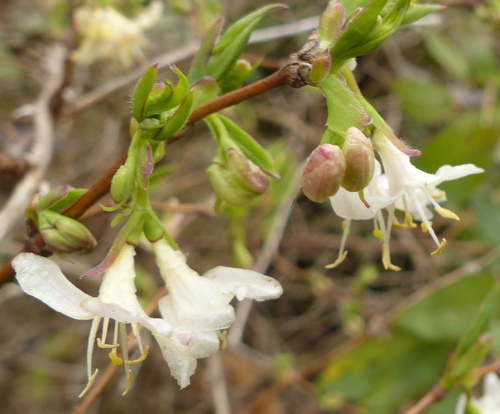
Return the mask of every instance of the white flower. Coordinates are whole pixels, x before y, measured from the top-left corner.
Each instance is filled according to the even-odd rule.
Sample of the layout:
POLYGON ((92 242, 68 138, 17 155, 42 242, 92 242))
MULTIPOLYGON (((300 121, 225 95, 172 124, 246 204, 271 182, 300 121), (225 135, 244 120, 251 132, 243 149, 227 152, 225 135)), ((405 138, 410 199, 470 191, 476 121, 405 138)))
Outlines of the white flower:
POLYGON ((424 231, 428 231, 438 248, 431 255, 438 254, 444 247, 446 240, 439 241, 432 227, 431 219, 434 214, 426 207, 431 204, 437 213, 444 217, 460 220, 456 214, 440 206, 437 201, 445 201, 445 193, 436 187, 441 183, 485 171, 471 164, 452 166, 446 165, 439 168, 436 174, 425 173, 411 164, 410 157, 399 150, 382 132, 377 130, 373 137, 373 145, 379 154, 385 171, 382 175, 380 165, 376 162, 374 175, 371 182, 363 191, 364 202, 357 193, 350 193, 343 189, 329 199, 336 214, 345 219, 343 239, 338 259, 330 267, 338 265, 345 257, 347 253, 344 248, 351 221, 356 220, 374 219, 375 235, 383 244, 382 259, 385 269, 400 270, 390 262, 389 240, 392 226, 400 228, 411 228, 416 227, 412 219, 421 221, 424 231), (395 220, 395 209, 405 211, 405 220, 403 224, 395 220), (388 216, 385 220, 382 212, 385 208, 388 212, 388 216))
MULTIPOLYGON (((472 398, 471 405, 481 414, 500 414, 500 379, 496 374, 491 372, 486 375, 483 382, 483 396, 478 399, 472 398)), ((455 414, 464 414, 464 410, 466 405, 466 399, 465 395, 462 395, 459 400, 456 409, 455 414)))
POLYGON ((81 38, 79 48, 72 53, 72 58, 77 64, 87 65, 100 59, 112 61, 125 68, 130 67, 136 60, 142 56, 142 48, 146 46, 148 42, 143 34, 143 30, 151 26, 160 18, 163 7, 161 1, 153 1, 145 11, 134 19, 129 19, 111 7, 98 7, 86 6, 78 8, 75 12, 75 28, 81 38))
POLYGON ((235 295, 238 300, 248 298, 260 301, 280 297, 283 288, 276 280, 253 271, 226 267, 217 267, 200 276, 186 264, 186 259, 182 252, 174 250, 164 239, 153 243, 158 266, 168 289, 168 295, 161 299, 159 305, 162 316, 173 328, 173 335, 157 337, 172 374, 182 389, 190 383, 189 377, 194 373, 198 358, 205 358, 219 349, 219 337, 220 331, 228 328, 235 319, 234 308, 229 304, 235 295))
POLYGON ((57 311, 77 320, 93 320, 89 338, 87 357, 87 367, 89 382, 82 395, 89 389, 97 373, 97 369, 92 375, 91 361, 94 343, 97 335, 97 331, 100 321, 104 317, 102 337, 96 341, 101 348, 111 348, 110 357, 113 363, 120 365, 124 362, 128 381, 127 392, 131 382, 131 373, 127 366, 139 362, 146 357, 149 347, 143 348, 138 333, 137 326, 138 322, 152 331, 155 336, 169 335, 172 331, 171 327, 164 319, 148 317, 138 302, 136 295, 134 261, 135 250, 133 246, 125 245, 114 262, 105 272, 98 298, 93 298, 76 287, 64 276, 58 266, 52 260, 30 253, 22 253, 12 260, 12 264, 16 272, 16 278, 24 292, 40 300, 57 311), (123 342, 126 335, 124 324, 130 324, 138 340, 141 353, 139 360, 133 361, 128 360, 127 344, 123 342), (112 344, 106 344, 106 337, 109 319, 115 320, 115 330, 112 344), (123 360, 116 355, 116 351, 120 344, 121 340, 123 360))

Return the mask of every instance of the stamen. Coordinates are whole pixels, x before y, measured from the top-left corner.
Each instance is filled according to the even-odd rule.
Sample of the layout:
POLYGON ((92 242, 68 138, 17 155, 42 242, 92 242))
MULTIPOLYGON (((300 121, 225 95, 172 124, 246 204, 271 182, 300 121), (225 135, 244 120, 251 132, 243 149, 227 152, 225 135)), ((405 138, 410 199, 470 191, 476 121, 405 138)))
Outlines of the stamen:
POLYGON ((78 398, 82 398, 86 393, 92 386, 94 381, 98 374, 99 370, 97 368, 94 373, 89 378, 86 386, 84 390, 79 394, 78 398))
POLYGON ((418 226, 414 223, 413 218, 410 213, 406 212, 405 214, 404 223, 400 223, 397 219, 393 220, 392 224, 394 228, 401 229, 411 229, 416 227, 418 226))
POLYGON ((447 242, 447 240, 443 238, 438 248, 434 251, 430 253, 433 256, 435 256, 441 253, 441 252, 444 248, 447 242))
POLYGON ((225 330, 221 332, 218 332, 219 340, 220 338, 220 349, 222 350, 226 349, 227 342, 226 341, 227 334, 227 330, 225 330))
POLYGON ((346 249, 334 262, 325 266, 326 269, 330 269, 334 268, 344 261, 348 254, 348 252, 346 249))
POLYGON ((460 220, 459 216, 450 210, 444 208, 438 205, 439 206, 435 206, 434 208, 437 213, 443 217, 456 220, 458 221, 460 220))
POLYGON ((396 271, 400 271, 401 269, 402 268, 391 263, 390 258, 390 251, 387 245, 383 243, 382 248, 382 261, 383 265, 386 270, 396 271))
POLYGON ((130 369, 126 369, 126 373, 127 385, 125 390, 122 394, 122 396, 125 396, 129 391, 131 387, 132 383, 132 372, 130 369))
POLYGON ((379 241, 383 241, 384 237, 383 236, 383 232, 381 231, 376 217, 375 216, 373 220, 374 222, 374 227, 373 234, 379 241))
POLYGON ((89 381, 92 376, 91 366, 92 364, 93 349, 101 317, 95 317, 92 322, 91 329, 89 335, 87 349, 87 374, 89 381))
POLYGON ((117 366, 121 366, 123 363, 123 359, 119 357, 116 353, 116 348, 114 348, 108 355, 113 365, 117 366))
MULTIPOLYGON (((420 217, 421 217, 422 223, 421 225, 425 225, 425 227, 432 238, 436 244, 437 246, 441 245, 432 227, 432 225, 425 213, 421 204, 413 193, 410 193, 410 196, 420 217)), ((437 205, 437 203, 431 199, 431 202, 436 205, 437 205)), ((427 191, 423 190, 425 194, 429 195, 427 191)))
POLYGON ((117 348, 121 345, 117 344, 107 344, 103 342, 102 341, 100 338, 97 338, 97 344, 99 348, 108 349, 112 349, 117 348))
POLYGON ((140 352, 141 352, 142 355, 144 353, 144 349, 141 338, 137 323, 131 323, 132 330, 134 334, 135 338, 136 337, 140 352))
POLYGON ((101 334, 102 343, 106 343, 107 334, 109 325, 110 318, 104 318, 103 324, 102 327, 102 336, 101 334))
POLYGON ((127 365, 137 365, 144 361, 147 357, 149 352, 150 347, 151 346, 147 345, 139 358, 135 360, 126 360, 123 362, 127 365))
POLYGON ((439 191, 439 192, 432 194, 431 195, 432 198, 436 200, 444 199, 446 196, 446 192, 442 190, 439 191))
POLYGON ((350 225, 352 220, 348 219, 347 219, 342 222, 342 227, 343 231, 340 248, 339 250, 339 254, 337 258, 333 263, 326 266, 324 267, 327 269, 331 269, 337 266, 344 261, 348 253, 348 251, 344 250, 345 248, 346 241, 350 233, 350 225))

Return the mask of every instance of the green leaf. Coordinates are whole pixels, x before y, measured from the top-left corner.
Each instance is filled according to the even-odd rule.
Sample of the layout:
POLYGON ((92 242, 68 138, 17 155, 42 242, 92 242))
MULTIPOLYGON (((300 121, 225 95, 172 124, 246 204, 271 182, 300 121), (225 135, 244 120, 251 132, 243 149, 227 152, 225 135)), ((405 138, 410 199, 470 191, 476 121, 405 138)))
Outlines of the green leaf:
POLYGON ((357 403, 359 413, 382 414, 393 413, 426 391, 432 386, 442 369, 442 365, 451 348, 450 344, 431 343, 423 341, 410 335, 398 333, 391 333, 381 337, 369 339, 352 347, 346 352, 332 359, 318 381, 317 385, 320 401, 333 393, 342 399, 357 403))
POLYGON ((440 5, 426 4, 421 4, 411 3, 409 8, 404 17, 401 25, 407 25, 415 22, 425 17, 430 14, 441 11, 445 9, 445 7, 440 5))
POLYGON ((400 97, 404 111, 412 118, 423 123, 430 124, 442 122, 451 112, 454 101, 448 87, 441 82, 436 81, 419 79, 400 78, 394 80, 391 85, 391 89, 400 97))
POLYGON ((446 342, 455 342, 459 340, 472 320, 472 317, 494 284, 494 278, 488 275, 466 277, 433 292, 418 302, 399 313, 391 323, 391 327, 411 334, 429 342, 437 343, 446 342))
POLYGON ((222 115, 218 115, 225 127, 230 138, 232 140, 238 144, 238 148, 242 151, 245 156, 257 166, 270 173, 277 176, 272 158, 266 150, 250 135, 242 129, 235 123, 222 115))
POLYGON ((180 131, 185 125, 190 116, 193 104, 194 96, 193 98, 194 93, 191 90, 186 96, 183 102, 179 106, 172 116, 168 119, 165 125, 159 133, 153 138, 157 141, 162 141, 166 140, 173 135, 180 131))
POLYGON ((217 39, 221 32, 224 20, 225 18, 221 17, 214 22, 207 32, 192 62, 188 77, 190 83, 192 84, 207 75, 207 70, 208 62, 217 39))
POLYGON ((468 79, 472 71, 471 62, 460 46, 455 42, 441 34, 437 33, 433 33, 425 38, 425 42, 427 49, 432 56, 450 75, 463 82, 468 79))
POLYGON ((257 10, 242 18, 230 26, 213 49, 214 54, 219 53, 218 55, 211 58, 208 65, 207 74, 218 80, 222 79, 231 69, 242 53, 247 44, 251 34, 263 17, 267 14, 287 7, 285 4, 271 4, 257 10))
POLYGON ((336 75, 331 75, 326 77, 319 86, 326 99, 328 110, 327 125, 330 135, 321 140, 321 144, 328 143, 335 145, 342 145, 346 131, 351 127, 356 127, 361 130, 369 123, 370 117, 354 93, 341 78, 336 75), (337 142, 331 142, 332 140, 337 142))
POLYGON ((132 103, 132 113, 135 119, 140 123, 144 118, 144 112, 148 97, 154 85, 158 68, 157 63, 147 69, 138 81, 136 85, 132 94, 131 105, 132 103))
POLYGON ((492 246, 496 246, 500 245, 500 214, 497 213, 500 211, 500 203, 496 200, 491 199, 490 195, 478 195, 473 198, 472 204, 475 212, 476 231, 479 233, 482 241, 488 243, 492 246))

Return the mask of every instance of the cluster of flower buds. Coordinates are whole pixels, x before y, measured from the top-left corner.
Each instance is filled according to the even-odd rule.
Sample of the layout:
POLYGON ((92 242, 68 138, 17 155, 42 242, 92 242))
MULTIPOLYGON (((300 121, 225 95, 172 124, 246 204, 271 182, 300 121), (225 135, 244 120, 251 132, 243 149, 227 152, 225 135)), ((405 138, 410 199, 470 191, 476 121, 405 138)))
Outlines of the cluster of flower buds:
POLYGON ((326 143, 319 146, 313 151, 307 160, 302 176, 302 191, 310 200, 320 203, 335 195, 341 187, 351 192, 358 192, 364 189, 369 183, 373 176, 375 159, 371 140, 364 135, 359 129, 352 127, 348 129, 342 147, 326 143))
POLYGON ((47 246, 55 252, 59 254, 76 252, 89 250, 95 247, 97 243, 94 237, 88 229, 81 223, 73 219, 60 214, 59 212, 70 205, 87 190, 82 189, 75 189, 67 185, 56 188, 45 195, 36 195, 28 207, 25 214, 26 218, 30 224, 35 226, 41 234, 47 246))

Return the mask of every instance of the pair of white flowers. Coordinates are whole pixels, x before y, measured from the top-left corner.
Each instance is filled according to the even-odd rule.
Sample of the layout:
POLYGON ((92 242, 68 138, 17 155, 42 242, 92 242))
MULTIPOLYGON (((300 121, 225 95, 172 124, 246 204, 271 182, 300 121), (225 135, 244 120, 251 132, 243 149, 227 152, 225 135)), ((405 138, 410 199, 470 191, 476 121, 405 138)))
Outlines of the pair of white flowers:
POLYGON ((445 193, 436 187, 443 182, 453 180, 473 174, 482 173, 484 170, 471 164, 466 164, 457 166, 443 165, 434 175, 421 171, 411 164, 410 157, 397 148, 381 131, 377 130, 372 139, 373 147, 379 154, 384 172, 380 164, 376 159, 374 174, 370 183, 363 191, 363 201, 357 193, 349 192, 341 187, 337 193, 330 199, 334 212, 339 216, 345 219, 343 237, 337 261, 326 267, 331 268, 339 264, 346 257, 345 245, 352 220, 374 219, 375 236, 382 241, 382 261, 386 269, 401 270, 391 263, 389 245, 390 236, 392 227, 405 228, 417 227, 412 218, 422 223, 422 229, 430 234, 437 247, 433 254, 439 253, 446 243, 445 239, 439 240, 432 227, 431 221, 433 214, 426 206, 432 205, 436 213, 444 217, 460 220, 456 214, 440 206, 438 202, 446 200, 445 193), (405 218, 404 223, 399 223, 395 217, 395 209, 405 211, 405 218), (384 219, 383 210, 387 210, 388 216, 384 219))
POLYGON ((281 285, 274 279, 253 271, 219 266, 201 276, 189 267, 182 252, 173 249, 163 238, 153 244, 158 267, 168 289, 168 294, 159 300, 159 307, 162 318, 149 317, 138 302, 136 294, 134 262, 135 248, 125 244, 116 260, 105 272, 98 297, 91 297, 69 282, 54 261, 29 253, 21 253, 12 262, 18 282, 24 292, 40 300, 57 311, 75 319, 93 321, 89 337, 87 363, 89 383, 84 392, 89 388, 98 372, 92 373, 92 353, 100 322, 104 318, 102 337, 96 340, 100 348, 111 348, 110 359, 117 365, 124 364, 128 382, 126 393, 131 385, 131 371, 127 366, 141 362, 147 355, 148 348, 143 349, 137 327, 138 323, 149 329, 156 339, 173 376, 182 388, 188 386, 197 364, 197 359, 207 357, 219 349, 221 330, 227 329, 235 319, 234 308, 229 304, 235 296, 239 300, 248 298, 260 301, 279 297, 283 291, 281 285), (131 324, 133 331, 138 340, 142 356, 136 360, 128 360, 126 324, 131 324), (105 343, 110 319, 116 321, 112 344, 105 343), (116 352, 121 343, 123 358, 118 357, 116 352))

